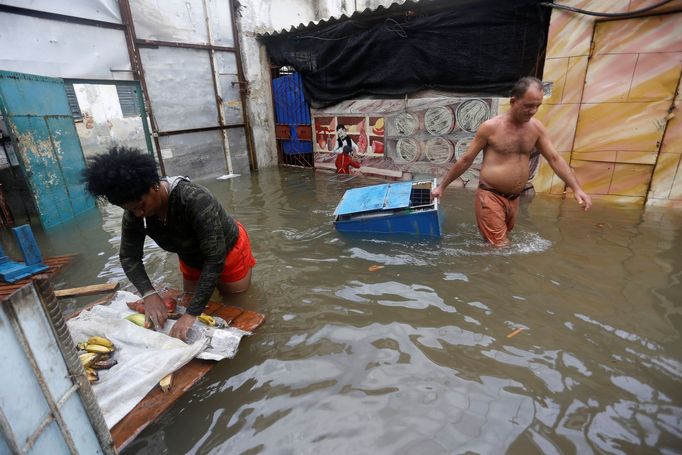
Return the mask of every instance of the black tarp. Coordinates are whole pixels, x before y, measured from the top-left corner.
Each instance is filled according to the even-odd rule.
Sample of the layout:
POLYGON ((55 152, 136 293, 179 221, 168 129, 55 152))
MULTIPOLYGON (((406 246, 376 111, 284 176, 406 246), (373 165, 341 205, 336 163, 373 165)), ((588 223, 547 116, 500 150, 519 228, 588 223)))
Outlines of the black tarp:
POLYGON ((273 65, 292 67, 301 74, 306 98, 312 107, 323 107, 345 100, 365 97, 392 98, 427 89, 461 93, 507 96, 514 82, 522 76, 540 75, 546 43, 550 9, 540 5, 541 0, 450 0, 445 7, 430 11, 420 11, 416 5, 411 15, 405 11, 374 20, 355 17, 320 27, 307 27, 289 32, 261 37, 273 65))

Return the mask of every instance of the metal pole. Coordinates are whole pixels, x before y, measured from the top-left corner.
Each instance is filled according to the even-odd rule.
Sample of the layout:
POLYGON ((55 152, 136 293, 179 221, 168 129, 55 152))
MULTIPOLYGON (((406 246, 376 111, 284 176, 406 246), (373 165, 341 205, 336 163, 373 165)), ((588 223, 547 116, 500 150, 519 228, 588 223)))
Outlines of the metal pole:
MULTIPOLYGON (((222 105, 222 99, 220 89, 220 85, 217 72, 215 58, 215 49, 211 48, 209 51, 210 55, 211 74, 215 93, 217 112, 218 110, 218 121, 220 126, 223 127, 226 125, 224 113, 222 105)), ((228 137, 226 128, 221 128, 221 132, 223 139, 224 152, 228 174, 232 174, 233 170, 228 137)), ((207 4, 207 0, 203 0, 203 4, 206 22, 208 41, 209 46, 213 46, 212 33, 208 8, 207 4)))
POLYGON ((235 17, 236 11, 234 0, 229 0, 230 13, 232 24, 234 46, 236 50, 236 59, 238 74, 238 82, 240 86, 240 95, 242 103, 247 144, 250 161, 250 166, 253 171, 257 171, 258 167, 257 158, 255 150, 253 135, 250 123, 249 112, 246 93, 248 89, 248 83, 245 78, 242 62, 242 54, 240 48, 238 28, 238 24, 235 17))

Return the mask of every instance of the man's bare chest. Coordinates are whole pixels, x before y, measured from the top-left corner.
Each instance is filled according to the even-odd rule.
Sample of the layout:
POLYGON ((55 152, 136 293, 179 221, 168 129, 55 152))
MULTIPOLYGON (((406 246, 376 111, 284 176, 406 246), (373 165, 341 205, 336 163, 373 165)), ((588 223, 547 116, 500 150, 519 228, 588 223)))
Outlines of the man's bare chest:
POLYGON ((523 132, 503 130, 498 132, 488 139, 488 146, 493 149, 498 153, 502 155, 529 155, 536 144, 538 137, 537 135, 530 131, 523 131, 523 132))

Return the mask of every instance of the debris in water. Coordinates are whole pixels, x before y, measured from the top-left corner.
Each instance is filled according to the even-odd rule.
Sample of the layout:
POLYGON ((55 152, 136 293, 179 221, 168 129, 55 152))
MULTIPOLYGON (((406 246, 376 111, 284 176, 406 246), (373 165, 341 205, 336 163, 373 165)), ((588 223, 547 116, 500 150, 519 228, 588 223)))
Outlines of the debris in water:
POLYGON ((515 336, 525 329, 524 327, 519 327, 510 333, 505 337, 510 338, 511 338, 515 336))

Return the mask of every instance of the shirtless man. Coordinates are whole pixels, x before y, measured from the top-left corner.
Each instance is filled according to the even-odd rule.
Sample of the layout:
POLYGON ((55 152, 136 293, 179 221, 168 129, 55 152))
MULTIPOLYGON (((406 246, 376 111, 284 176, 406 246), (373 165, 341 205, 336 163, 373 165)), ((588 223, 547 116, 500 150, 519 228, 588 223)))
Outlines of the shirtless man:
POLYGON ((475 197, 475 208, 478 228, 485 239, 493 245, 500 246, 508 244, 507 234, 513 228, 519 204, 519 197, 529 179, 529 159, 532 149, 536 147, 554 171, 567 185, 573 191, 576 201, 587 211, 592 205, 590 196, 583 191, 567 163, 558 153, 551 142, 543 124, 533 117, 542 103, 543 97, 543 88, 540 80, 533 77, 523 77, 512 88, 509 111, 484 122, 479 128, 473 140, 466 151, 450 170, 437 188, 432 191, 433 198, 440 197, 449 184, 461 175, 469 168, 480 151, 484 152, 479 185, 475 197))

